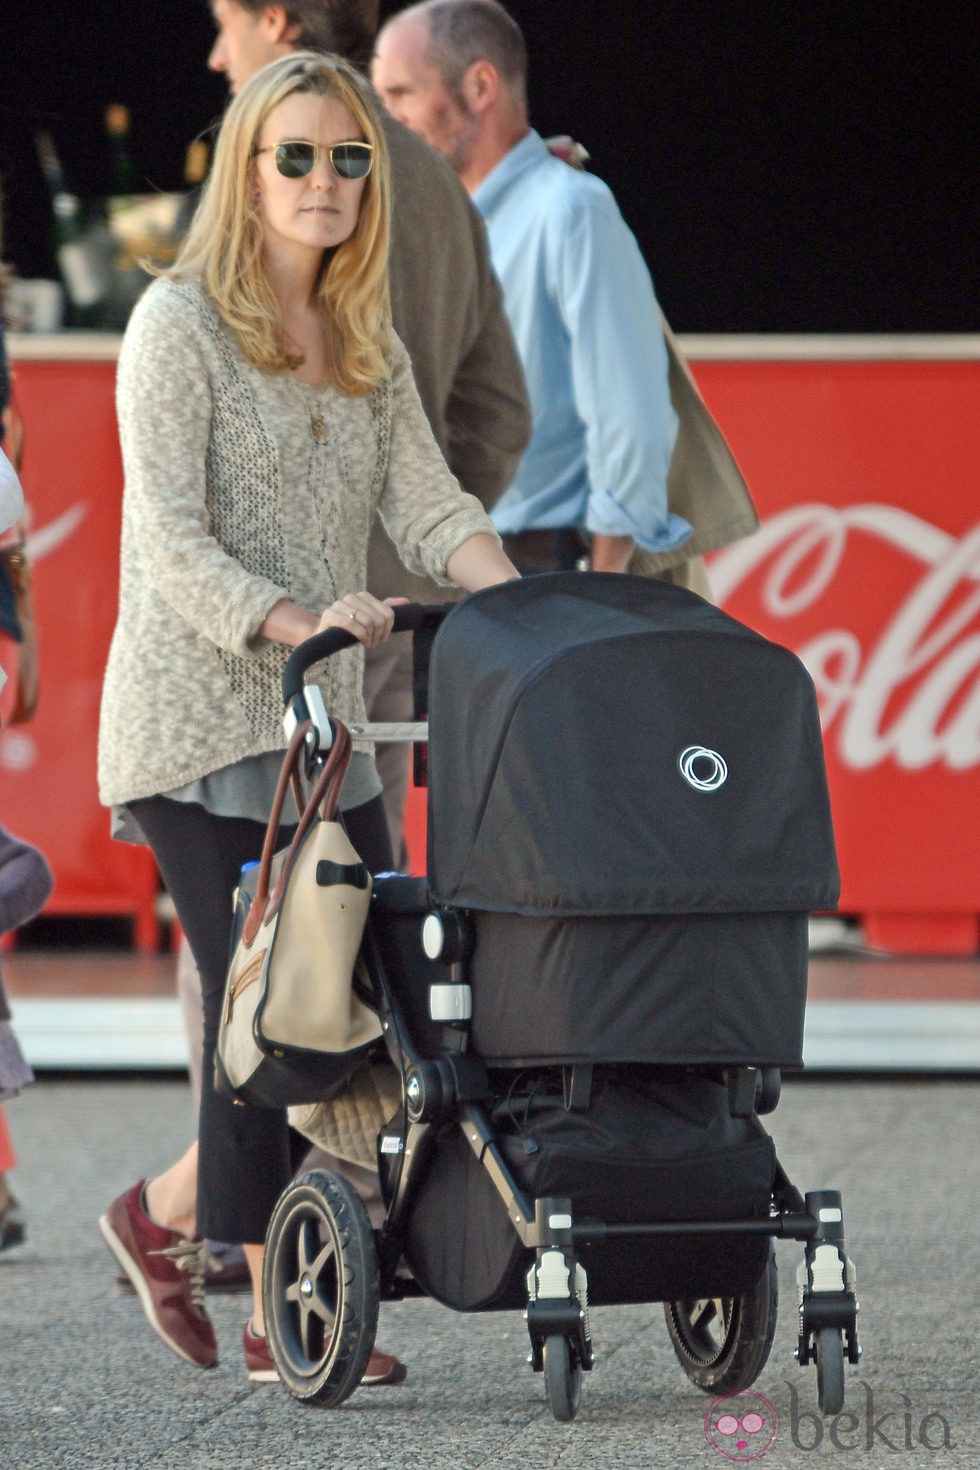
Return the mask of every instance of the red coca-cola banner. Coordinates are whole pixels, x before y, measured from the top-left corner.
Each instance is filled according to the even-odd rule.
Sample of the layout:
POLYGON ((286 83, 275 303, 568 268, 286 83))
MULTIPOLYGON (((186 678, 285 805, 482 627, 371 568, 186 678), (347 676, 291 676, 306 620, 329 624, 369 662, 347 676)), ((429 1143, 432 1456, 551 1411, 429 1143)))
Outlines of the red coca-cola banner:
MULTIPOLYGON (((15 358, 17 395, 26 430, 23 477, 38 633, 41 691, 36 715, 30 724, 0 728, 0 824, 43 849, 55 873, 55 887, 45 914, 115 916, 132 919, 136 946, 147 951, 157 945, 157 870, 150 851, 111 840, 108 813, 99 803, 96 780, 96 750, 101 686, 117 605, 122 474, 114 409, 115 361, 23 361, 15 358)), ((8 647, 0 658, 10 668, 8 647)))
MULTIPOLYGON (((818 686, 843 883, 842 912, 861 918, 869 942, 896 951, 970 954, 977 950, 980 879, 980 537, 976 482, 980 451, 980 360, 799 360, 772 360, 768 360, 703 357, 688 343, 695 373, 753 488, 764 524, 757 534, 711 559, 716 597, 734 615, 801 654, 818 686)), ((155 875, 149 854, 111 842, 95 788, 95 749, 101 677, 115 615, 121 476, 113 410, 113 363, 32 361, 27 354, 17 360, 18 390, 29 436, 25 481, 30 504, 41 648, 42 700, 34 725, 0 732, 0 821, 41 844, 56 867, 55 912, 133 913, 142 944, 153 943, 155 875)), ((409 841, 416 872, 424 866, 424 792, 410 799, 409 841)))
POLYGON ((702 362, 694 367, 704 395, 725 430, 757 498, 764 525, 755 536, 716 555, 710 568, 715 595, 728 612, 799 653, 815 680, 819 696, 843 884, 841 910, 862 917, 867 942, 890 950, 970 954, 977 950, 980 907, 980 523, 978 519, 977 467, 980 462, 979 363, 963 361, 810 361, 806 362, 702 362))

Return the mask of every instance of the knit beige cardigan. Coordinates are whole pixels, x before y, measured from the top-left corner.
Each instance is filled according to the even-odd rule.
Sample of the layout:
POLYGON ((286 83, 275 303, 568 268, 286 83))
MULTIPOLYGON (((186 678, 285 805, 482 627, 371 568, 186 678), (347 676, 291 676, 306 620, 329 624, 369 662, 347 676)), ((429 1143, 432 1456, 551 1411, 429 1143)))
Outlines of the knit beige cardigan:
MULTIPOLYGON (((168 791, 245 757, 284 748, 280 683, 288 649, 257 634, 272 605, 287 595, 318 612, 339 596, 365 587, 369 528, 377 510, 409 568, 444 582, 447 558, 474 532, 496 533, 478 501, 462 492, 437 448, 420 403, 404 348, 395 338, 391 374, 367 398, 331 393, 327 401, 327 471, 314 483, 284 483, 260 371, 246 362, 210 299, 194 284, 160 280, 148 289, 133 312, 122 344, 117 379, 117 406, 124 471, 119 607, 103 688, 98 760, 100 799, 109 806, 168 791)), ((359 648, 334 656, 317 675, 329 709, 345 720, 363 720, 362 654, 359 648)))

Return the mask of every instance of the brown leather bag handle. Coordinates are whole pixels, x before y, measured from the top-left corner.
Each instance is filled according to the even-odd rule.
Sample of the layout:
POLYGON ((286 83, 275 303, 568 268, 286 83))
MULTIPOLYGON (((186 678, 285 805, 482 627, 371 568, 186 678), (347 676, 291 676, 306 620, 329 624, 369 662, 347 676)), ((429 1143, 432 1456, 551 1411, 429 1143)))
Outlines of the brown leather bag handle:
POLYGON ((312 727, 311 721, 302 722, 294 731, 281 768, 262 850, 255 896, 243 926, 242 936, 245 946, 250 948, 263 921, 272 917, 282 902, 288 873, 300 845, 322 806, 323 820, 334 820, 341 786, 349 764, 351 752, 351 734, 342 722, 333 719, 334 742, 320 773, 304 805, 298 760, 307 733, 312 727), (270 896, 269 883, 272 860, 276 850, 286 789, 292 787, 300 819, 275 888, 270 896))
POLYGON ((350 761, 352 742, 348 728, 338 721, 333 721, 335 732, 334 743, 326 762, 311 792, 281 869, 278 881, 269 898, 264 917, 266 921, 271 919, 282 903, 291 866, 310 828, 319 815, 324 822, 334 820, 339 799, 340 789, 350 761))

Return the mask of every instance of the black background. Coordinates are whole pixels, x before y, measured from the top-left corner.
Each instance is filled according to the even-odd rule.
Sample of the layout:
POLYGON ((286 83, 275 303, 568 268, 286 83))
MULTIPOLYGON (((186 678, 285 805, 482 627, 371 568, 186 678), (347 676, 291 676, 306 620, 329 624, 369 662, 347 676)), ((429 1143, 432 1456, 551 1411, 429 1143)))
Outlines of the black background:
MULTIPOLYGON (((975 332, 980 329, 976 236, 977 77, 980 73, 980 7, 975 0, 840 0, 802 5, 795 0, 661 0, 654 4, 515 1, 509 7, 524 29, 531 50, 531 120, 543 134, 569 132, 589 147, 593 169, 610 183, 648 258, 666 314, 681 331, 975 332)), ((149 187, 180 188, 187 142, 220 115, 226 95, 223 81, 205 70, 214 28, 203 0, 0 0, 0 169, 6 196, 6 254, 25 275, 54 274, 44 187, 34 156, 33 137, 42 126, 53 133, 74 192, 87 196, 106 192, 109 162, 101 117, 108 102, 125 102, 133 114, 133 148, 149 187)), ((382 3, 383 16, 401 7, 382 3)))

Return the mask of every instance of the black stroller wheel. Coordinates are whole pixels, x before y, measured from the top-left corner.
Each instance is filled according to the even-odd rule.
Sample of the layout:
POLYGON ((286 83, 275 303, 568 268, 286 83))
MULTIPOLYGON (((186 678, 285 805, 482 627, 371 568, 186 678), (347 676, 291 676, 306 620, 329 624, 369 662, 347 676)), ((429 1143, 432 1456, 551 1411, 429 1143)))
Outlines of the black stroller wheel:
POLYGON ((843 1346, 840 1331, 835 1328, 821 1328, 815 1336, 815 1347, 818 1405, 823 1414, 832 1416, 840 1413, 843 1408, 845 1395, 843 1346))
POLYGON ((295 1398, 320 1407, 337 1407, 358 1387, 375 1341, 380 1299, 378 1263, 372 1230, 364 1205, 348 1181, 326 1171, 314 1171, 293 1182, 279 1198, 267 1231, 263 1277, 263 1300, 269 1345, 282 1382, 295 1398))
POLYGON ((759 1376, 769 1356, 777 1319, 778 1287, 775 1256, 771 1244, 767 1263, 754 1287, 743 1295, 727 1298, 688 1299, 664 1304, 667 1327, 677 1357, 691 1381, 704 1391, 713 1394, 735 1392, 748 1388, 759 1376))
POLYGON ((543 1345, 543 1367, 547 1396, 555 1420, 559 1422, 572 1422, 579 1408, 581 1400, 582 1368, 573 1355, 568 1339, 560 1334, 553 1334, 546 1338, 543 1345))

